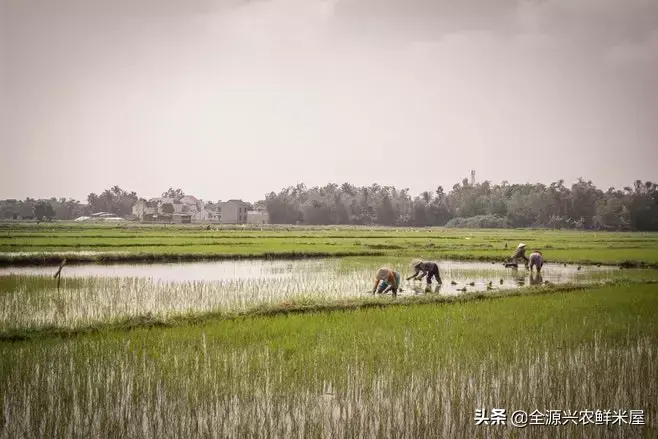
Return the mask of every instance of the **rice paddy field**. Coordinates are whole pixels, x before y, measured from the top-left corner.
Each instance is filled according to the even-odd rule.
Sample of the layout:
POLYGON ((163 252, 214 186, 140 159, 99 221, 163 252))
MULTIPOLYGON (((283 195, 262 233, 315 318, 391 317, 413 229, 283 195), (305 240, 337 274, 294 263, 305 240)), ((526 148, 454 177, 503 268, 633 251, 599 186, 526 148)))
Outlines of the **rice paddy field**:
POLYGON ((437 228, 418 229, 400 228, 259 226, 245 227, 208 226, 202 225, 144 225, 128 223, 107 225, 70 223, 36 224, 0 224, 0 265, 38 265, 47 262, 54 263, 59 260, 58 255, 66 254, 70 262, 155 261, 166 261, 234 258, 238 257, 283 258, 314 256, 375 256, 390 255, 462 260, 503 261, 519 242, 526 242, 529 250, 538 249, 544 252, 548 261, 584 264, 598 263, 616 265, 658 267, 658 233, 624 233, 536 230, 466 230, 437 228))
POLYGON ((658 269, 658 234, 506 230, 319 228, 283 227, 206 229, 199 226, 81 225, 57 224, 0 224, 0 438, 65 437, 179 438, 184 437, 430 437, 451 438, 658 437, 658 269), (426 288, 424 281, 404 280, 398 296, 371 294, 376 269, 384 265, 400 270, 403 278, 413 274, 409 264, 412 256, 438 260, 443 283, 426 288), (502 267, 502 261, 520 241, 543 252, 548 262, 540 275, 502 267), (504 425, 490 417, 492 409, 505 409, 504 425), (66 256, 59 289, 53 274, 66 256), (525 425, 512 413, 527 412, 525 425))

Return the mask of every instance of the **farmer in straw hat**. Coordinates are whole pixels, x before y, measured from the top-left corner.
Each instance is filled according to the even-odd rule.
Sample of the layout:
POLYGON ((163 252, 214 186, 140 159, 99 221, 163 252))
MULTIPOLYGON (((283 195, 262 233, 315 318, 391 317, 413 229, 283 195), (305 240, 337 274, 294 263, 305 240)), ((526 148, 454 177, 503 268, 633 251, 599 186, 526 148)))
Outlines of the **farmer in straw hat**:
POLYGON ((528 268, 529 260, 525 255, 527 245, 523 243, 520 243, 515 250, 514 254, 511 256, 506 264, 505 263, 506 267, 518 267, 519 261, 523 259, 525 266, 526 270, 528 268))
POLYGON ((375 284, 372 291, 373 296, 377 292, 380 294, 384 294, 388 292, 388 291, 392 291, 393 296, 396 296, 400 285, 401 278, 399 272, 387 267, 382 267, 377 271, 375 284))
POLYGON ((425 276, 427 276, 427 285, 431 286, 433 276, 437 280, 438 284, 442 284, 442 281, 440 277, 438 264, 436 262, 428 261, 424 261, 420 259, 414 259, 411 264, 415 271, 413 275, 407 278, 407 280, 413 279, 418 280, 422 279, 425 276))

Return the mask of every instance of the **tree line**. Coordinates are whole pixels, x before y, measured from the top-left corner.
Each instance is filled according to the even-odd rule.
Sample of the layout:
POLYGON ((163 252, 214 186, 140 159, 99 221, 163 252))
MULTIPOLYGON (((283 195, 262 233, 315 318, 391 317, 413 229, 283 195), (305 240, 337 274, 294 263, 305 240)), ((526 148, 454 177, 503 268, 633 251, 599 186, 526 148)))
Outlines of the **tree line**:
POLYGON ((125 191, 116 185, 99 194, 90 193, 87 198, 87 204, 83 204, 76 200, 63 198, 52 198, 45 200, 37 200, 30 198, 23 200, 8 199, 0 201, 0 219, 33 219, 50 221, 54 219, 69 220, 99 212, 107 212, 123 217, 131 216, 133 206, 138 200, 137 193, 125 191))
POLYGON ((263 202, 270 216, 270 222, 277 224, 310 224, 325 225, 332 224, 410 226, 483 227, 494 228, 533 227, 620 230, 658 230, 658 186, 652 182, 637 181, 621 190, 610 188, 604 192, 591 182, 580 179, 568 188, 562 180, 548 184, 510 184, 504 180, 500 185, 487 181, 473 184, 465 179, 447 192, 440 186, 433 192, 426 191, 414 197, 409 194, 409 190, 375 184, 359 187, 347 183, 308 188, 302 184, 285 188, 277 193, 271 191, 263 202))
MULTIPOLYGON (((28 197, 24 200, 9 199, 0 201, 0 219, 32 219, 49 221, 54 219, 65 220, 72 220, 82 216, 87 216, 94 213, 105 212, 126 218, 131 216, 133 206, 140 200, 147 200, 139 197, 135 191, 127 191, 116 185, 98 194, 92 192, 87 197, 87 203, 83 204, 76 200, 63 198, 52 198, 44 200, 37 200, 28 197)), ((186 195, 181 188, 170 188, 161 194, 162 198, 167 198, 177 202, 186 195)), ((166 202, 163 206, 164 213, 174 213, 174 205, 166 202)), ((212 207, 214 203, 207 203, 206 206, 212 207)))
MULTIPOLYGON (((619 190, 612 187, 605 191, 598 188, 590 181, 579 179, 569 187, 561 180, 548 184, 510 184, 505 181, 498 185, 487 181, 474 184, 465 179, 447 192, 439 185, 435 191, 426 191, 416 196, 410 195, 409 190, 375 184, 360 187, 347 183, 308 188, 303 183, 267 194, 264 200, 258 201, 254 206, 266 209, 272 224, 413 226, 418 227, 432 226, 488 228, 538 227, 555 228, 658 231, 658 184, 636 180, 633 185, 619 190)), ((140 198, 135 191, 127 191, 118 186, 114 186, 98 194, 89 193, 86 204, 64 198, 45 200, 0 200, 0 219, 23 219, 27 218, 68 220, 98 212, 108 212, 127 218, 132 214, 132 207, 140 198)), ((182 189, 170 188, 161 195, 166 198, 181 199, 185 194, 182 189)))

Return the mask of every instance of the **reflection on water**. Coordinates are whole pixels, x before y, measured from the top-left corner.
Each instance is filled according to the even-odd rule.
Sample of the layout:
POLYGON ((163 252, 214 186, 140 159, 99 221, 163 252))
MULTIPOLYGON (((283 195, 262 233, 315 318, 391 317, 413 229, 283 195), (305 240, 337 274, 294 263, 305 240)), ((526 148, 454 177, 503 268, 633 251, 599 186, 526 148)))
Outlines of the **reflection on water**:
POLYGON ((510 268, 517 286, 521 287, 525 285, 525 272, 523 269, 519 271, 518 267, 514 266, 510 268))
POLYGON ((541 274, 542 273, 536 272, 530 274, 530 285, 541 285, 543 282, 543 278, 541 274))
POLYGON ((425 286, 424 288, 416 285, 411 286, 411 291, 412 289, 414 295, 429 294, 437 294, 441 292, 441 288, 442 286, 443 285, 439 284, 432 287, 433 286, 425 286))

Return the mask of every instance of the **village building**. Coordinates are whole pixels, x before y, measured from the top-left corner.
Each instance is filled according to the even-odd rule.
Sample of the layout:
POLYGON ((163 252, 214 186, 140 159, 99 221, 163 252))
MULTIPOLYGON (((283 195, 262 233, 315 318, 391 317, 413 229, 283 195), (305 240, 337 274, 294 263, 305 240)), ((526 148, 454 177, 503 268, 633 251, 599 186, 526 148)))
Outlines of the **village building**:
POLYGON ((193 215, 176 213, 172 215, 172 219, 173 223, 178 224, 190 224, 192 221, 192 216, 193 215))
POLYGON ((233 199, 220 203, 221 214, 220 223, 225 224, 247 224, 247 213, 249 206, 247 203, 241 200, 237 200, 233 199))
POLYGON ((141 199, 133 206, 132 211, 133 216, 137 219, 144 222, 164 222, 183 223, 181 224, 196 222, 220 222, 221 212, 218 205, 211 203, 205 206, 202 201, 191 195, 186 195, 178 199, 163 197, 157 197, 147 200, 141 199))
POLYGON ((269 216, 266 210, 251 210, 247 212, 247 224, 269 224, 269 216))

